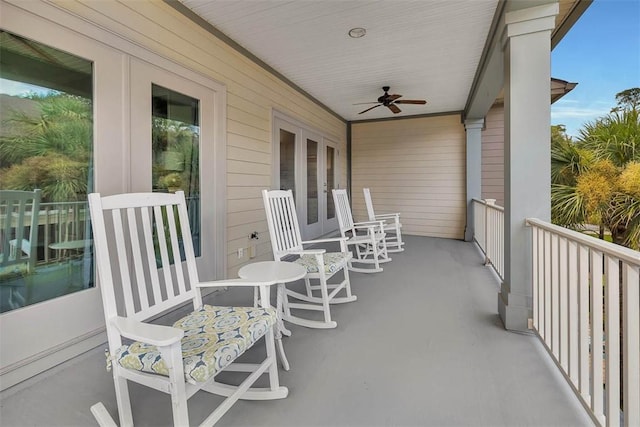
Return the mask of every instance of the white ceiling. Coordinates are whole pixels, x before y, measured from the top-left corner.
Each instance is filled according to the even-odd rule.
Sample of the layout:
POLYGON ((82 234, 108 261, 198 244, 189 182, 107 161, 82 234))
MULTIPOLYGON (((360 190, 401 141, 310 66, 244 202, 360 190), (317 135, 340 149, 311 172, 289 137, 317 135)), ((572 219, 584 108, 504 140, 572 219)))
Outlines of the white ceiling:
POLYGON ((226 35, 346 120, 359 120, 456 111, 464 109, 495 11, 499 0, 385 0, 381 1, 347 0, 288 1, 280 0, 244 1, 216 0, 181 0, 185 5, 226 35), (363 114, 357 114, 372 105, 351 105, 355 103, 374 102, 383 93, 381 86, 391 86, 390 93, 402 94, 404 99, 427 99, 427 105, 400 105, 402 113, 394 114, 387 108, 380 107, 363 114), (365 37, 353 40, 347 33, 353 27, 363 27, 368 31, 365 37))

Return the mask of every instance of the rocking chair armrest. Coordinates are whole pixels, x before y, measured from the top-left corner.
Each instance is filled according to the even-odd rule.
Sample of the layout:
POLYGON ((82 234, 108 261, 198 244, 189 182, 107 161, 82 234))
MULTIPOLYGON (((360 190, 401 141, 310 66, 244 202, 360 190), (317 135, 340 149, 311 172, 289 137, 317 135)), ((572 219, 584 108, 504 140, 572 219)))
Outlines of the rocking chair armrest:
POLYGON ((253 280, 237 278, 238 279, 231 279, 212 281, 196 283, 196 287, 200 288, 213 287, 247 287, 270 286, 278 283, 274 281, 267 281, 261 282, 253 280))
POLYGON ((123 337, 148 344, 158 346, 168 346, 180 342, 184 335, 184 331, 180 329, 168 326, 150 324, 119 316, 111 320, 111 323, 123 337))
POLYGON ((334 237, 336 238, 331 238, 319 239, 308 241, 303 241, 302 243, 303 245, 308 244, 324 243, 335 242, 345 241, 349 239, 342 237, 334 237))
POLYGON ((303 256, 301 255, 321 255, 327 252, 326 251, 325 249, 307 249, 309 250, 292 251, 288 252, 290 254, 303 256))
POLYGON ((379 227, 380 227, 384 226, 385 222, 384 220, 376 220, 374 221, 366 221, 358 222, 354 223, 354 227, 357 228, 379 227))
POLYGON ((375 218, 378 219, 383 219, 396 218, 400 216, 400 213, 388 213, 386 214, 379 214, 375 215, 375 218))

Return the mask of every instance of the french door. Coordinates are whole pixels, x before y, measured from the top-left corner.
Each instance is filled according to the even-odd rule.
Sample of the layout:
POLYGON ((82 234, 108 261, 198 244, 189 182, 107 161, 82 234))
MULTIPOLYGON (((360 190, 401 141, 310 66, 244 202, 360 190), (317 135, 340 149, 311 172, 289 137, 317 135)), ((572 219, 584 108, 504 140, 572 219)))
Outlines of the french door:
POLYGON ((336 166, 338 154, 337 144, 318 133, 292 121, 277 116, 274 121, 274 149, 275 167, 274 174, 275 188, 292 190, 296 201, 297 212, 303 238, 310 239, 329 233, 337 229, 337 222, 331 189, 337 188, 337 173, 336 166))
MULTIPOLYGON (((92 245, 85 194, 96 191, 104 195, 137 191, 185 191, 190 202, 189 211, 194 237, 200 256, 199 274, 204 281, 223 277, 226 273, 225 197, 226 155, 226 90, 223 85, 106 32, 101 32, 100 42, 67 28, 85 24, 69 15, 56 22, 46 17, 51 7, 45 1, 32 4, 38 15, 4 2, 0 19, 0 48, 4 61, 11 65, 0 69, 0 94, 18 105, 28 105, 29 123, 40 123, 44 117, 56 126, 39 127, 48 135, 27 134, 38 144, 47 144, 49 158, 31 159, 29 155, 13 159, 14 170, 34 171, 36 167, 59 172, 52 177, 59 191, 43 191, 39 212, 39 235, 29 247, 35 259, 35 268, 0 278, 0 390, 9 387, 29 377, 104 343, 104 319, 99 284, 93 280, 92 245), (60 189, 73 189, 72 197, 66 198, 60 189), (38 96, 20 96, 23 87, 38 96)), ((32 189, 50 188, 46 182, 38 182, 32 189)))
POLYGON ((210 190, 218 174, 222 173, 213 160, 222 153, 215 153, 214 146, 215 123, 214 118, 215 90, 141 60, 131 59, 131 159, 131 192, 168 192, 183 191, 186 197, 194 248, 200 273, 205 277, 212 279, 223 273, 220 268, 216 273, 215 245, 220 243, 212 220, 201 221, 201 218, 214 218, 216 205, 215 192, 210 190), (201 159, 207 159, 207 165, 201 164, 201 159))
MULTIPOLYGON (((12 170, 32 171, 28 176, 46 176, 37 172, 37 168, 47 172, 56 179, 33 183, 32 189, 42 189, 39 210, 29 215, 38 215, 37 235, 27 244, 36 267, 17 270, 19 274, 10 275, 0 274, 0 290, 3 294, 0 318, 0 389, 8 387, 104 342, 104 319, 99 289, 93 278, 92 248, 86 194, 95 191, 111 193, 121 190, 123 173, 122 162, 122 71, 126 63, 123 55, 114 49, 69 31, 64 31, 51 21, 24 12, 18 8, 3 3, 0 18, 1 54, 8 65, 0 71, 0 91, 5 99, 29 105, 27 123, 38 123, 20 137, 38 146, 45 155, 24 154, 13 159, 12 170), (32 95, 22 95, 23 85, 32 95)), ((3 127, 3 131, 18 135, 24 127, 3 127)), ((17 190, 9 184, 2 189, 17 190)))

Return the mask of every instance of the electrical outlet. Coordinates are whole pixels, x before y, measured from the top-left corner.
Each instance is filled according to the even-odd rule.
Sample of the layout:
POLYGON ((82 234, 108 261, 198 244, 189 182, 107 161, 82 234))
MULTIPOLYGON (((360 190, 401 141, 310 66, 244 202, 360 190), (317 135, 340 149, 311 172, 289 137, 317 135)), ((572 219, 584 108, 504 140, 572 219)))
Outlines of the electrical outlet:
POLYGON ((238 258, 240 259, 244 257, 244 248, 238 248, 237 255, 238 253, 238 258))

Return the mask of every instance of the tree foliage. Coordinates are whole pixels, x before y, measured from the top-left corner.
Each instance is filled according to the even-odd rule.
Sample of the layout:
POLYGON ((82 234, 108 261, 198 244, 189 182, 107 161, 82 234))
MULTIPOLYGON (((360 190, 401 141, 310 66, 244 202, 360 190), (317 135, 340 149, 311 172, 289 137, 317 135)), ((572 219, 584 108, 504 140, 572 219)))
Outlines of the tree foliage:
POLYGON ((567 136, 562 126, 553 126, 551 132, 551 175, 552 219, 554 223, 572 228, 580 228, 587 224, 599 225, 601 239, 604 235, 604 230, 608 228, 614 242, 636 249, 640 249, 640 121, 639 115, 640 89, 634 88, 616 94, 618 106, 609 114, 594 121, 586 123, 580 131, 576 142, 567 136))
POLYGON ((636 109, 636 110, 640 108, 640 88, 632 88, 620 92, 616 94, 617 106, 612 110, 615 111, 629 109, 636 109))
POLYGON ((7 130, 4 136, 0 137, 0 188, 6 189, 25 190, 41 189, 43 201, 56 202, 82 200, 86 198, 89 178, 89 166, 92 154, 92 106, 90 100, 76 96, 52 92, 47 95, 30 95, 31 99, 38 104, 39 114, 35 116, 14 110, 2 125, 7 130))

